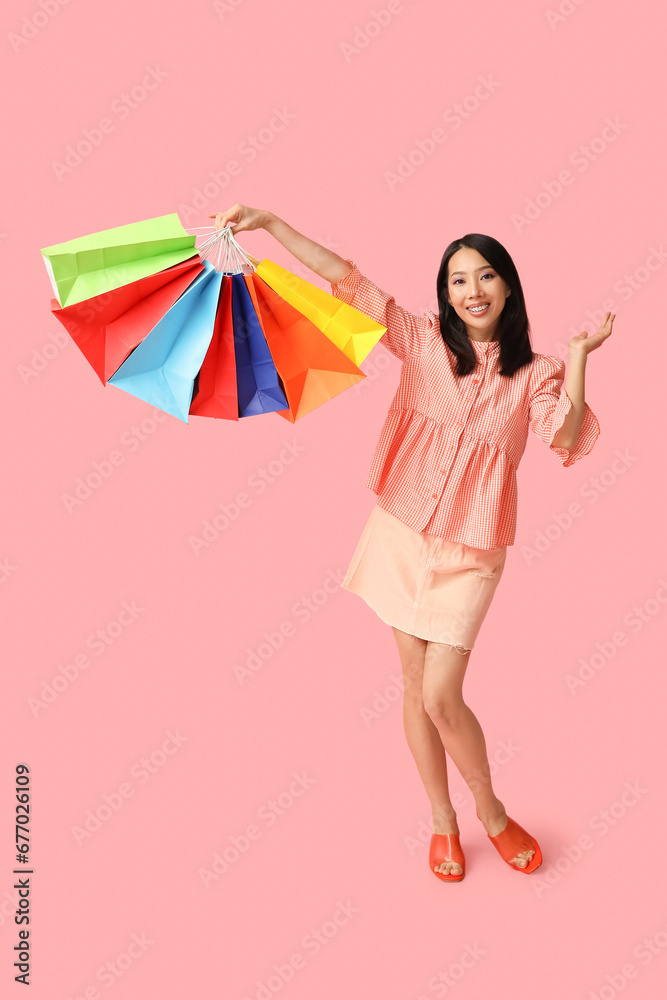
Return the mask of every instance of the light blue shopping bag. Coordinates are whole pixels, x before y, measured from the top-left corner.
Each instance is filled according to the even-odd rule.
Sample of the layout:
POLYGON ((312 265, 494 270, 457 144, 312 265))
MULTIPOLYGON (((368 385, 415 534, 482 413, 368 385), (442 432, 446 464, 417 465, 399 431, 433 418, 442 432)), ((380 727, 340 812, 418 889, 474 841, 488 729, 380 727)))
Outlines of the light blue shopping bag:
POLYGON ((144 339, 128 357, 108 382, 174 416, 187 423, 193 394, 194 382, 206 355, 213 333, 221 286, 222 276, 209 261, 204 261, 204 269, 144 339))

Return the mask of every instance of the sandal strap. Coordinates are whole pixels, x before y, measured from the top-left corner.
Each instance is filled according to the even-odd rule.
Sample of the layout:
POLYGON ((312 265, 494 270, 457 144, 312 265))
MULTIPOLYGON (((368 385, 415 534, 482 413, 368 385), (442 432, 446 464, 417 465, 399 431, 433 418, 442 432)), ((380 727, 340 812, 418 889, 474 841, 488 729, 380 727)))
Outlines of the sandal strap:
POLYGON ((534 838, 517 823, 512 819, 508 817, 508 823, 505 829, 499 834, 492 837, 487 835, 496 848, 503 859, 509 863, 523 852, 530 851, 537 852, 538 845, 534 838))
POLYGON ((465 857, 460 842, 460 834, 432 834, 431 839, 429 853, 429 861, 431 868, 444 863, 451 862, 460 865, 463 870, 465 870, 465 857))

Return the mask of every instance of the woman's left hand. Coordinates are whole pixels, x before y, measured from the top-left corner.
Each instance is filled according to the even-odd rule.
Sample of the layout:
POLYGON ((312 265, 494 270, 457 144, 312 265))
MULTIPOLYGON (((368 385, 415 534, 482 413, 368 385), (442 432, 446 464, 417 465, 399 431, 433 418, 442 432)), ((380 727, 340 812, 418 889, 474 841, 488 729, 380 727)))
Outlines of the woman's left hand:
POLYGON ((616 314, 607 312, 601 326, 596 334, 589 336, 585 331, 571 338, 568 343, 569 349, 580 351, 586 355, 598 347, 611 335, 613 324, 616 314))

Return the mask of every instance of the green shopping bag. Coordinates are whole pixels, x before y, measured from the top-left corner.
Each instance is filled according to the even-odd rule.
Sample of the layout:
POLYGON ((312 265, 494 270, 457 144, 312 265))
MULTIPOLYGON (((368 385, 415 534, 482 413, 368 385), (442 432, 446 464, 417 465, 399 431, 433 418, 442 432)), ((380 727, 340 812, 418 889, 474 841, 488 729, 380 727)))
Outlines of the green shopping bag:
POLYGON ((62 307, 77 303, 166 269, 196 255, 194 235, 188 234, 182 226, 177 214, 173 213, 96 233, 42 249, 43 258, 52 283, 54 294, 62 307))

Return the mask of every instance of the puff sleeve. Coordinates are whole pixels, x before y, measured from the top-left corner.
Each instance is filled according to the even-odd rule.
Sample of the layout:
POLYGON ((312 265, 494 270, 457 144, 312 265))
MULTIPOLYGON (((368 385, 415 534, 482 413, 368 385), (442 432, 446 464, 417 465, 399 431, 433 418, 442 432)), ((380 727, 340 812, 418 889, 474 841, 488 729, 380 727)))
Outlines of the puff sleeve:
POLYGON ((600 428, 597 418, 586 402, 585 406, 583 420, 575 447, 571 450, 554 446, 551 443, 571 408, 572 403, 564 388, 565 370, 565 362, 560 358, 538 355, 530 381, 529 418, 530 429, 549 446, 566 468, 590 452, 599 436, 600 428))
POLYGON ((332 294, 339 299, 352 306, 387 328, 386 332, 379 341, 393 354, 403 362, 412 356, 421 354, 434 336, 439 336, 439 325, 434 314, 426 311, 422 317, 411 313, 397 304, 393 296, 383 291, 360 272, 355 262, 349 258, 351 269, 336 285, 331 284, 332 294))

